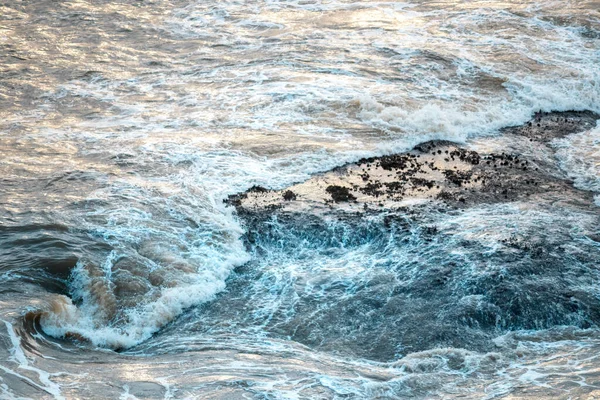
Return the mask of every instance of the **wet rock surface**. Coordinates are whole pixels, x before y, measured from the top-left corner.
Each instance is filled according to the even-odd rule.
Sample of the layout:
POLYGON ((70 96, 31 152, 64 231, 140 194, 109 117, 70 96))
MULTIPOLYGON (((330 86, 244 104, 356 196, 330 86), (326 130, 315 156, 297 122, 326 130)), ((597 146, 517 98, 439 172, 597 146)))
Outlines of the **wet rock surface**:
POLYGON ((527 137, 531 140, 540 142, 547 143, 554 139, 562 137, 585 130, 590 129, 596 125, 596 121, 599 119, 599 115, 589 111, 569 111, 565 112, 554 112, 546 113, 540 112, 535 114, 533 119, 524 125, 504 128, 502 132, 505 134, 509 134, 527 137))
POLYGON ((476 204, 518 201, 535 196, 539 197, 539 201, 563 201, 584 206, 592 202, 592 193, 575 189, 548 154, 552 153, 550 140, 592 128, 600 117, 590 112, 538 113, 533 120, 522 126, 503 129, 504 136, 519 144, 516 148, 486 152, 445 141, 435 141, 424 143, 405 153, 362 159, 354 163, 343 166, 281 191, 274 191, 259 187, 254 187, 242 194, 231 196, 227 201, 236 207, 241 214, 256 213, 269 209, 281 212, 365 212, 369 210, 389 210, 417 203, 437 201, 454 208, 471 206, 476 204))

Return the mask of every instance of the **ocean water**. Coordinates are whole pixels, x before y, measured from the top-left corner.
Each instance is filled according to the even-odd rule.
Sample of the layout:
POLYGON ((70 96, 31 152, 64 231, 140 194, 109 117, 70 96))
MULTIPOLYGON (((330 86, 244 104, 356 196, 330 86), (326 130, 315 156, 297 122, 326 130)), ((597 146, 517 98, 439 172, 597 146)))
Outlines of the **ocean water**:
POLYGON ((0 3, 0 399, 138 398, 293 399, 504 398, 582 398, 600 396, 600 236, 600 127, 551 142, 560 173, 578 188, 599 194, 588 209, 570 208, 562 202, 486 204, 446 214, 424 205, 421 219, 397 217, 390 223, 382 216, 351 222, 324 220, 308 215, 306 222, 266 219, 258 224, 260 234, 248 240, 246 223, 223 199, 257 185, 279 189, 359 158, 403 151, 428 140, 445 139, 476 147, 487 140, 504 145, 501 128, 526 123, 539 111, 589 110, 600 113, 600 4, 596 1, 282 1, 101 0, 60 2, 37 0, 0 3))

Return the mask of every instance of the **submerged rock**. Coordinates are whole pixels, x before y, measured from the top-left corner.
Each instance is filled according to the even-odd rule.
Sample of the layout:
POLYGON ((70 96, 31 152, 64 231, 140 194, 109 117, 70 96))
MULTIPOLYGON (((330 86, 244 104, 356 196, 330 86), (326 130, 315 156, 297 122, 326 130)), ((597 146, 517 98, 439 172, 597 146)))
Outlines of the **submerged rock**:
POLYGON ((591 192, 576 189, 557 165, 550 140, 570 133, 591 127, 591 112, 538 114, 540 127, 527 125, 504 130, 503 137, 475 140, 469 147, 445 141, 426 142, 405 153, 362 159, 282 190, 253 189, 229 198, 246 226, 245 244, 254 259, 246 266, 238 268, 227 284, 230 289, 218 302, 205 305, 203 311, 206 318, 222 319, 228 309, 246 309, 249 317, 238 323, 243 330, 258 324, 271 335, 285 337, 322 350, 345 352, 376 360, 389 360, 401 354, 447 346, 485 351, 494 350, 493 338, 510 330, 551 328, 562 324, 586 328, 600 325, 600 300, 584 289, 600 279, 600 256, 593 238, 600 220, 591 192), (272 285, 274 279, 281 285, 269 291, 278 301, 265 303, 263 281, 272 285), (266 321, 258 317, 269 304, 278 304, 266 321))

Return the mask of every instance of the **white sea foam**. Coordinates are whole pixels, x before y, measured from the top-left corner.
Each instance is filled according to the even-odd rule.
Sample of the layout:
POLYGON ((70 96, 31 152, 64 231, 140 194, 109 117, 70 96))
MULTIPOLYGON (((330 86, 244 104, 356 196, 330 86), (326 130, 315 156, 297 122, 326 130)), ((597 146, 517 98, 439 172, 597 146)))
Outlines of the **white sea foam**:
POLYGON ((16 376, 35 387, 36 387, 51 395, 55 400, 63 400, 66 398, 62 395, 60 386, 49 378, 53 375, 48 372, 31 365, 21 346, 20 338, 15 334, 13 326, 10 322, 3 320, 6 329, 11 343, 9 360, 17 365, 17 369, 9 369, 1 365, 0 368, 4 373, 16 376), (18 369, 35 373, 38 377, 40 385, 29 378, 18 373, 18 369))
MULTIPOLYGON (((597 127, 588 131, 571 135, 565 138, 555 140, 551 143, 556 150, 556 156, 561 167, 570 178, 573 179, 575 186, 581 189, 591 191, 596 193, 600 193, 600 122, 597 127)), ((600 206, 600 194, 595 195, 596 204, 600 206)))
MULTIPOLYGON (((147 339, 166 324, 182 313, 185 309, 209 300, 225 288, 225 280, 233 267, 247 261, 248 257, 237 237, 233 236, 230 240, 221 244, 213 243, 200 244, 196 251, 200 254, 192 254, 187 257, 173 257, 172 253, 163 253, 162 242, 157 249, 152 249, 154 260, 158 264, 143 266, 152 269, 159 269, 160 274, 169 280, 167 284, 156 288, 153 296, 145 295, 150 298, 136 306, 122 310, 114 310, 114 303, 119 301, 112 292, 114 282, 111 276, 113 264, 118 258, 111 252, 100 269, 103 275, 99 278, 89 275, 98 273, 82 262, 72 271, 71 296, 81 304, 75 306, 69 298, 62 296, 56 299, 50 310, 44 314, 41 321, 44 331, 54 336, 79 335, 97 345, 112 348, 130 347, 147 339), (113 325, 108 323, 116 311, 120 314, 119 322, 113 325)), ((125 228, 125 232, 103 232, 106 237, 122 246, 121 240, 138 240, 139 224, 135 230, 125 228)), ((203 240, 201 232, 200 236, 191 240, 198 241, 203 240)), ((236 229, 228 229, 229 235, 236 229)), ((194 243, 187 245, 194 249, 194 243)), ((207 236, 214 236, 215 232, 207 236)))

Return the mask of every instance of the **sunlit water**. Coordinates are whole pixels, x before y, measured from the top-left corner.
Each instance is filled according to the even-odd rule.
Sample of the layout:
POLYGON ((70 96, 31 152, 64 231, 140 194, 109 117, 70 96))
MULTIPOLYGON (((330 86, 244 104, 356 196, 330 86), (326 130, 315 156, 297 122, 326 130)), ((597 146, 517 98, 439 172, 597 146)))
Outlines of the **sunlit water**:
MULTIPOLYGON (((577 304, 564 308, 564 295, 598 306, 600 274, 597 209, 568 209, 562 204, 517 203, 481 206, 449 214, 425 210, 424 222, 401 218, 390 227, 376 218, 355 224, 316 222, 302 227, 270 220, 253 243, 244 242, 245 225, 222 199, 256 185, 281 188, 357 158, 401 151, 433 138, 467 143, 499 135, 499 128, 526 123, 537 110, 600 110, 600 4, 595 1, 416 1, 406 3, 363 1, 154 1, 5 2, 0 12, 0 398, 308 398, 414 398, 576 397, 600 391, 600 311, 577 304), (434 225, 439 233, 431 238, 426 227, 434 225)), ((551 143, 564 173, 580 189, 600 192, 600 131, 596 128, 551 143)))

